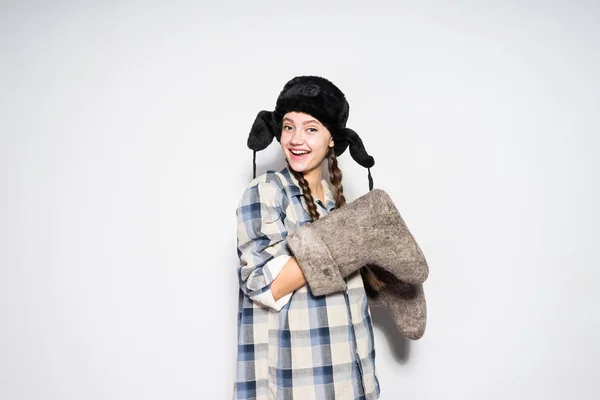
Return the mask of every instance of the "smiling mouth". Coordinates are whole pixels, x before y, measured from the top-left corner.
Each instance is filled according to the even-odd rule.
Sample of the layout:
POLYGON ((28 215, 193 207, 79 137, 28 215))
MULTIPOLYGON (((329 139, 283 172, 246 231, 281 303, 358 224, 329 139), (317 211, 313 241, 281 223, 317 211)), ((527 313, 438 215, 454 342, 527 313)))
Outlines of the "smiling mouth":
POLYGON ((310 151, 302 151, 290 150, 291 153, 296 156, 300 156, 305 155, 310 153, 310 151))

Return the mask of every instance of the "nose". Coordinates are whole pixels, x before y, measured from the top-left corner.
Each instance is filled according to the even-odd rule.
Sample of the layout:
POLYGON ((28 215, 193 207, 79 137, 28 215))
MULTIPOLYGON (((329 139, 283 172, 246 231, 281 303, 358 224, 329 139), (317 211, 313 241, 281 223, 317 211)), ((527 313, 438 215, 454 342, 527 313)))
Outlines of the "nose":
POLYGON ((304 142, 304 133, 302 129, 295 129, 293 134, 290 140, 290 142, 292 145, 301 144, 304 142))

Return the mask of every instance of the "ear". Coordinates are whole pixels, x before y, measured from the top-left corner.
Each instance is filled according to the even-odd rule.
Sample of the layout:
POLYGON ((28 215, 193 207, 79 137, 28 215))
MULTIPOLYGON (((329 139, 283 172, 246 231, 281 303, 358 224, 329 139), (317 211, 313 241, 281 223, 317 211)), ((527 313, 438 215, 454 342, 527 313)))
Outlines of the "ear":
POLYGON ((337 132, 335 138, 336 138, 334 144, 334 152, 337 158, 338 157, 344 153, 349 144, 345 137, 343 136, 343 132, 337 132))
POLYGON ((252 126, 247 142, 247 146, 254 151, 259 151, 265 149, 272 142, 274 135, 273 112, 263 110, 259 112, 252 126))

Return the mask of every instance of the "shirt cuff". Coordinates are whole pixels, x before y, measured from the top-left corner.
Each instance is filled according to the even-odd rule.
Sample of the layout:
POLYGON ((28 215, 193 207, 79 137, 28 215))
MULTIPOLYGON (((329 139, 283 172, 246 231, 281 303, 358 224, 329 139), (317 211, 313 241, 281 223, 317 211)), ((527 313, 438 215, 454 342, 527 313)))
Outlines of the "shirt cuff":
MULTIPOLYGON (((257 295, 252 297, 252 300, 256 301, 266 306, 274 309, 278 311, 286 305, 289 301, 293 292, 286 295, 275 301, 275 300, 270 289, 257 295)), ((291 259, 291 255, 282 255, 268 262, 268 269, 272 277, 272 282, 277 277, 287 262, 291 259)))

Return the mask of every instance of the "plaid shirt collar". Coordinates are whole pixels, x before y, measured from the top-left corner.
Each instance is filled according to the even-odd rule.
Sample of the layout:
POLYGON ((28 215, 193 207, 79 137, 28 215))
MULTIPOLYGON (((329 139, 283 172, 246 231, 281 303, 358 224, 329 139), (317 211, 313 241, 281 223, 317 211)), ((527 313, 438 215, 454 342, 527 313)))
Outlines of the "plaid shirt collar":
MULTIPOLYGON (((291 197, 302 196, 302 191, 298 181, 291 171, 288 164, 286 167, 280 171, 286 179, 286 183, 284 181, 285 189, 291 197)), ((320 180, 324 191, 325 207, 328 211, 332 211, 335 207, 335 197, 330 185, 330 183, 325 179, 320 180)), ((314 199, 318 202, 321 200, 314 199)))

